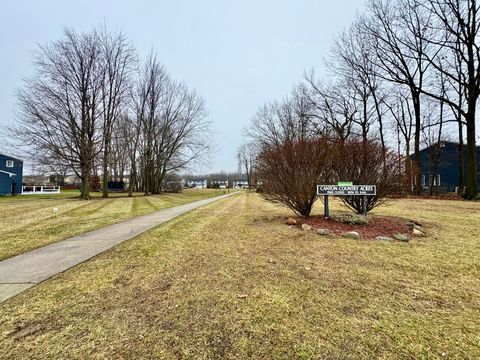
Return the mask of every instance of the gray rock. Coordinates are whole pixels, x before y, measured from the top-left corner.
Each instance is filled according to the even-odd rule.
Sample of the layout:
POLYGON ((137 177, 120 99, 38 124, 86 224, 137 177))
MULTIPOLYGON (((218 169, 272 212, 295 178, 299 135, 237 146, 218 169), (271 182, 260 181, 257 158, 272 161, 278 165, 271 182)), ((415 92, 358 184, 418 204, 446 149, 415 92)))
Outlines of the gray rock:
POLYGON ((411 219, 407 221, 410 223, 414 223, 413 224, 418 226, 422 226, 422 223, 416 220, 411 219))
POLYGON ((416 228, 413 228, 412 233, 413 236, 420 237, 424 237, 427 235, 424 232, 416 228))
POLYGON ((346 238, 356 239, 360 239, 361 237, 361 236, 358 232, 354 231, 351 231, 344 233, 342 236, 346 238))
POLYGON ((312 228, 310 225, 306 224, 302 224, 301 226, 304 231, 310 231, 312 228))
POLYGON ((409 221, 406 222, 406 226, 407 226, 411 228, 415 228, 413 227, 417 226, 417 224, 413 222, 409 221))
POLYGON ((403 234, 400 234, 398 233, 393 235, 393 238, 397 240, 407 242, 409 241, 409 237, 407 235, 403 234))
POLYGON ((328 229, 318 229, 316 230, 317 234, 327 236, 325 235, 330 235, 330 230, 328 229))
POLYGON ((378 236, 374 239, 382 241, 393 241, 394 239, 390 237, 382 236, 378 236))

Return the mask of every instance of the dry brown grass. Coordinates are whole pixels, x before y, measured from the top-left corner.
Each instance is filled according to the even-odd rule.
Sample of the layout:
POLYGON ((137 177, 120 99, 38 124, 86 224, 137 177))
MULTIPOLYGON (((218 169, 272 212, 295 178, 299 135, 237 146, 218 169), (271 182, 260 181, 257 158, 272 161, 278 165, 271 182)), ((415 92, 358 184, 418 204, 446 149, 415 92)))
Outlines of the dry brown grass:
POLYGON ((129 198, 124 194, 111 194, 111 198, 105 199, 101 198, 98 193, 94 193, 95 197, 87 201, 77 200, 78 192, 67 191, 59 195, 20 196, 0 198, 0 260, 76 235, 130 218, 165 208, 222 194, 221 190, 200 190, 190 189, 178 194, 165 194, 145 197, 137 193, 135 197, 129 198), (54 213, 54 207, 59 211, 54 213))
POLYGON ((0 305, 0 358, 10 359, 31 358, 149 358, 234 359, 307 358, 348 359, 441 358, 474 359, 480 357, 480 241, 478 236, 480 203, 419 200, 397 200, 376 210, 377 214, 413 217, 427 225, 430 236, 407 243, 328 239, 283 225, 283 220, 290 212, 260 200, 255 194, 244 194, 205 207, 178 218, 58 276, 0 305))

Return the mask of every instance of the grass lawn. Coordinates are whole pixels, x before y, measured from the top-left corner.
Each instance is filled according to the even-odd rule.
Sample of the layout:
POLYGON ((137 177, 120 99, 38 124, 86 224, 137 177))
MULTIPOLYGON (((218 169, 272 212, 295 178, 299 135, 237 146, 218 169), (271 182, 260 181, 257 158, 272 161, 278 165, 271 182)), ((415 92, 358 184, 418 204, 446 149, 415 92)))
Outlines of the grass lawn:
POLYGON ((76 235, 136 216, 141 215, 165 208, 222 194, 221 190, 198 190, 190 189, 178 194, 165 194, 145 197, 141 194, 137 194, 132 198, 128 198, 126 194, 110 194, 111 198, 103 199, 100 193, 93 193, 93 199, 86 201, 77 200, 78 191, 66 191, 58 195, 30 195, 0 198, 0 260, 76 235), (55 207, 58 211, 54 212, 55 207))
MULTIPOLYGON (((414 359, 479 359, 480 352, 480 203, 454 201, 396 200, 377 210, 376 214, 412 217, 426 224, 429 237, 414 239, 409 243, 362 240, 330 239, 283 225, 284 217, 290 215, 290 211, 263 201, 255 194, 243 194, 199 209, 167 223, 0 304, 0 358, 11 359, 36 358, 94 358, 285 359, 372 359, 414 359)), ((331 211, 340 208, 335 203, 331 211)))

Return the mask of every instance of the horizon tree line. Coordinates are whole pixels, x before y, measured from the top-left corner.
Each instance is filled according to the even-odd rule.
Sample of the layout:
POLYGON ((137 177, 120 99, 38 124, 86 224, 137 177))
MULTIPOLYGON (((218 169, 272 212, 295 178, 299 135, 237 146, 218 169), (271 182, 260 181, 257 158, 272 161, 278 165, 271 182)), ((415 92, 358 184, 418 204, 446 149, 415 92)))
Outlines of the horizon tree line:
POLYGON ((110 179, 123 179, 125 173, 129 173, 129 196, 135 191, 142 191, 146 195, 160 193, 167 174, 185 169, 207 157, 211 149, 209 138, 210 125, 206 118, 207 111, 204 100, 184 83, 174 80, 152 52, 144 62, 139 61, 135 48, 122 32, 110 32, 104 27, 98 27, 89 32, 81 33, 65 28, 62 38, 39 46, 33 60, 35 72, 18 92, 17 122, 9 128, 10 135, 21 147, 25 153, 44 167, 73 171, 81 180, 80 199, 89 199, 94 174, 101 173, 103 197, 108 197, 108 183, 110 179))

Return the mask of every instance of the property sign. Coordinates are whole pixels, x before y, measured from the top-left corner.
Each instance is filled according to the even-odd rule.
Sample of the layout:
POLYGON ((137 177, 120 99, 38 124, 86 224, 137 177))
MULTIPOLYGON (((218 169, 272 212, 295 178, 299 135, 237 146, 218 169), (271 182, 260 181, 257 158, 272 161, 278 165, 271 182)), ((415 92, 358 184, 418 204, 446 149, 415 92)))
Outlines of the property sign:
POLYGON ((317 185, 317 195, 345 196, 367 196, 376 195, 376 185, 317 185))

